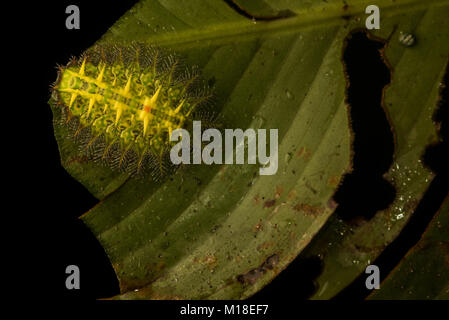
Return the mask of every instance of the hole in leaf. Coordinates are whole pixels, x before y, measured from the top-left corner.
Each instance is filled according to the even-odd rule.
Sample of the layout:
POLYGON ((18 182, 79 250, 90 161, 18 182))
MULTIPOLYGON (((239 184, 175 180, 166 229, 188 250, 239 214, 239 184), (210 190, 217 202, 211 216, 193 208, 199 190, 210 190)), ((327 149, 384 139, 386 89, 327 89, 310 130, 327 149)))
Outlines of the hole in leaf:
MULTIPOLYGON (((440 143, 428 147, 423 157, 424 164, 437 174, 429 186, 406 226, 402 230, 398 237, 390 244, 372 264, 376 265, 382 270, 381 275, 381 282, 395 268, 410 249, 418 243, 430 222, 440 207, 444 200, 448 196, 449 184, 449 169, 447 165, 449 162, 449 92, 448 88, 449 80, 449 65, 448 63, 442 85, 441 96, 438 108, 434 115, 434 121, 439 129, 440 143)), ((337 295, 334 299, 365 299, 372 291, 367 289, 365 283, 367 274, 363 273, 358 277, 352 283, 337 295)))
POLYGON ((370 39, 365 32, 358 31, 349 35, 347 39, 343 55, 343 60, 347 77, 347 102, 349 106, 353 136, 353 171, 345 176, 340 187, 334 195, 334 199, 339 205, 336 213, 345 221, 355 221, 361 218, 367 220, 373 217, 377 211, 387 208, 395 198, 395 188, 383 178, 383 174, 387 172, 392 163, 394 150, 393 134, 382 105, 382 98, 383 88, 390 83, 390 71, 380 54, 385 45, 383 41, 370 39))

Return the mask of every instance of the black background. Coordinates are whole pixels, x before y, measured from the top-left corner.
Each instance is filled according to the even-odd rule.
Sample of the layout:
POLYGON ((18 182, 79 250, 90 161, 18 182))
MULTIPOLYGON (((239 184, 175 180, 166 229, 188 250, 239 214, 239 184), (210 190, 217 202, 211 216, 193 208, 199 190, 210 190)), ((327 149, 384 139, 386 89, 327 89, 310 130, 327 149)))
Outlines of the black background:
MULTIPOLYGON (((53 134, 51 110, 48 105, 50 84, 56 79, 56 64, 66 64, 71 56, 77 56, 87 49, 107 31, 109 27, 137 1, 123 1, 117 2, 97 0, 72 2, 60 1, 54 3, 29 5, 20 12, 26 10, 32 24, 22 36, 24 49, 20 53, 26 55, 27 66, 32 66, 34 75, 31 90, 26 93, 33 101, 33 106, 27 113, 32 120, 33 129, 27 132, 27 137, 34 162, 26 161, 26 168, 36 174, 26 193, 30 197, 20 197, 20 204, 25 206, 32 202, 33 209, 29 224, 34 227, 34 242, 25 249, 33 261, 38 263, 42 276, 35 278, 36 288, 45 288, 45 297, 69 301, 88 300, 111 296, 119 293, 117 280, 104 251, 89 230, 78 220, 79 216, 99 202, 93 197, 61 167, 57 145, 53 134), (67 30, 65 26, 65 8, 72 3, 78 5, 81 12, 81 30, 67 30), (71 264, 77 265, 81 271, 81 290, 67 290, 65 286, 65 267, 71 264)), ((446 138, 446 146, 440 145, 428 150, 429 165, 439 173, 439 179, 427 197, 427 205, 414 215, 418 217, 411 226, 399 239, 376 263, 387 270, 391 270, 410 247, 415 243, 447 192, 447 143, 446 138)), ((313 279, 319 272, 319 265, 297 259, 269 285, 252 298, 253 302, 278 303, 306 298, 314 289, 313 279)), ((363 299, 368 293, 364 287, 364 279, 360 278, 339 297, 357 300, 363 299)), ((372 207, 374 212, 388 202, 391 195, 387 185, 372 191, 380 205, 372 207)), ((364 196, 360 183, 346 188, 352 199, 364 196)), ((382 88, 385 75, 379 75, 372 79, 372 87, 382 88)), ((357 208, 348 208, 345 213, 348 221, 357 219, 357 208)), ((366 124, 368 129, 379 130, 376 121, 366 124)), ((443 111, 439 118, 447 119, 447 102, 443 111)), ((357 46, 369 51, 369 46, 362 41, 357 46)), ((378 152, 384 152, 388 163, 389 146, 378 152)), ((361 57, 353 57, 353 62, 361 61, 361 57)), ((354 92, 353 97, 366 95, 354 92)), ((371 49, 379 45, 374 43, 371 49)), ((361 160, 363 165, 368 160, 361 160)))
POLYGON ((58 148, 54 137, 51 110, 48 104, 50 96, 50 86, 56 79, 57 73, 56 64, 65 65, 72 56, 78 56, 97 41, 136 1, 97 1, 60 1, 43 4, 34 4, 29 12, 36 19, 35 28, 30 30, 33 35, 25 45, 34 52, 34 67, 39 78, 34 81, 34 96, 38 101, 38 105, 33 110, 33 121, 35 128, 32 138, 36 163, 35 169, 38 173, 36 191, 39 220, 37 224, 44 227, 38 232, 39 246, 37 252, 45 254, 42 263, 46 291, 51 292, 51 296, 58 299, 69 300, 105 298, 119 293, 118 281, 103 249, 93 235, 78 218, 99 202, 86 189, 69 175, 61 166, 58 148), (81 290, 67 290, 65 286, 65 267, 73 264, 80 268, 81 290), (76 4, 80 10, 80 30, 69 30, 65 28, 66 6, 76 4))

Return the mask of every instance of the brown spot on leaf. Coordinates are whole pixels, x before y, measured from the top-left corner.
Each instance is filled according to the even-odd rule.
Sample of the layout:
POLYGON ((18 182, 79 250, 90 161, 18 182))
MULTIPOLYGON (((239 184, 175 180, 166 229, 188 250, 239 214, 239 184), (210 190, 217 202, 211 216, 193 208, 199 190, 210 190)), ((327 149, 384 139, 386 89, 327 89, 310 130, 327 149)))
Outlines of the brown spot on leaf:
POLYGON ((328 208, 331 209, 335 209, 338 205, 333 199, 330 199, 327 203, 328 208))
POLYGON ((317 207, 311 206, 307 204, 296 204, 293 209, 299 212, 302 211, 306 216, 313 215, 311 216, 316 216, 320 214, 324 211, 324 208, 322 207, 317 207))
POLYGON ((262 264, 261 266, 251 270, 244 274, 237 276, 237 279, 240 283, 252 285, 253 284, 260 278, 269 270, 272 270, 277 265, 279 261, 279 256, 276 254, 272 254, 274 255, 269 256, 262 264))
POLYGON ((212 254, 209 254, 203 257, 196 257, 193 259, 193 263, 199 263, 206 266, 210 269, 212 270, 216 267, 217 263, 217 258, 216 256, 212 254))
POLYGON ((255 283, 259 278, 263 276, 264 272, 261 268, 257 268, 252 270, 251 270, 244 274, 237 277, 237 280, 243 284, 249 284, 251 285, 255 283))
POLYGON ((272 199, 274 200, 268 200, 264 202, 263 208, 269 208, 275 205, 276 201, 276 199, 272 199))
POLYGON ((337 187, 339 184, 339 176, 335 175, 334 175, 330 177, 328 181, 328 186, 333 187, 337 187))
POLYGON ((292 199, 296 194, 296 190, 294 189, 290 191, 287 197, 289 198, 287 199, 292 199))
POLYGON ((267 269, 270 270, 274 269, 274 267, 278 264, 279 260, 279 256, 276 254, 275 254, 271 256, 267 258, 267 259, 262 266, 263 269, 267 269))
POLYGON ((308 148, 302 147, 301 147, 297 153, 298 157, 299 157, 303 156, 305 160, 308 160, 311 156, 311 152, 306 149, 308 148))
POLYGON ((278 186, 276 189, 275 198, 278 199, 279 199, 284 190, 285 189, 281 186, 278 186))
POLYGON ((262 221, 259 221, 255 226, 253 229, 254 233, 255 232, 262 230, 263 230, 263 225, 262 221))
POLYGON ((265 242, 264 242, 257 247, 257 250, 262 251, 260 250, 265 250, 273 246, 274 246, 275 243, 271 241, 267 241, 265 242))
POLYGON ((255 205, 257 205, 259 201, 260 200, 259 195, 256 195, 253 199, 255 205))
POLYGON ((311 152, 307 150, 305 153, 304 158, 305 160, 309 160, 311 156, 311 152))
POLYGON ((208 255, 204 257, 203 256, 202 262, 210 267, 212 267, 216 265, 217 263, 217 259, 215 255, 208 255))
POLYGON ((298 158, 299 156, 300 158, 303 153, 305 148, 303 147, 302 147, 298 150, 297 154, 298 158))

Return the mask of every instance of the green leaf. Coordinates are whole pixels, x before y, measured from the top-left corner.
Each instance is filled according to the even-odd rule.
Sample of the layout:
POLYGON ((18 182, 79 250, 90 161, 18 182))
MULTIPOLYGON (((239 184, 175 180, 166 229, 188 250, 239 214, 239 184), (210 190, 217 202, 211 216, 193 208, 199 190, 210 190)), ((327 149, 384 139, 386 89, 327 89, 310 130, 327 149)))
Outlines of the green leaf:
POLYGON ((409 299, 413 300, 436 299, 449 299, 449 206, 449 197, 446 197, 445 201, 420 240, 406 255, 395 269, 388 276, 381 284, 380 290, 376 290, 370 295, 369 299, 409 299))
MULTIPOLYGON (((332 197, 342 177, 351 167, 351 135, 345 96, 346 83, 341 58, 345 38, 352 30, 365 27, 365 7, 372 3, 364 0, 348 1, 345 8, 341 1, 255 1, 245 9, 245 0, 237 3, 251 16, 272 18, 260 21, 241 15, 224 1, 184 0, 140 1, 111 28, 98 43, 142 41, 173 50, 184 57, 186 64, 199 66, 205 79, 214 83, 216 99, 215 109, 220 111, 224 128, 277 128, 279 132, 279 169, 275 176, 259 176, 257 165, 187 166, 161 181, 137 180, 85 161, 77 155, 76 146, 65 138, 65 128, 55 123, 55 134, 60 150, 62 163, 68 172, 101 201, 81 218, 100 241, 109 257, 119 280, 122 299, 200 299, 232 299, 249 297, 268 283, 304 249, 322 227, 326 225, 306 254, 319 254, 324 258, 325 269, 318 281, 322 287, 316 298, 330 297, 347 285, 361 272, 368 261, 374 258, 398 235, 434 175, 422 166, 420 157, 427 145, 437 139, 431 118, 438 96, 438 88, 449 49, 448 25, 449 1, 376 1, 381 8, 382 28, 374 34, 385 39, 391 36, 386 53, 393 68, 392 82, 385 94, 385 104, 396 139, 395 161, 387 177, 396 185, 399 196, 390 208, 352 232, 343 232, 345 224, 332 215, 336 207, 332 197), (420 42, 414 48, 404 48, 396 40, 400 30, 415 32, 420 42)), ((53 105, 54 118, 58 119, 58 109, 53 105)))

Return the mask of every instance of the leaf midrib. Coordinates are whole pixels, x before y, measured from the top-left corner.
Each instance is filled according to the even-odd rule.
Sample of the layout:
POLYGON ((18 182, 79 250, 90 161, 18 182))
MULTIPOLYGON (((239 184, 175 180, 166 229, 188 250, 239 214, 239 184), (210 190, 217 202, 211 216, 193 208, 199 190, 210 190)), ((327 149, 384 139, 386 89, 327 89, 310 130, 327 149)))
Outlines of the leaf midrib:
MULTIPOLYGON (((146 41, 165 47, 169 47, 176 46, 178 49, 192 47, 201 47, 203 43, 210 44, 210 42, 219 43, 235 42, 236 37, 242 38, 253 38, 263 34, 282 33, 284 32, 293 33, 299 30, 309 28, 317 28, 323 25, 332 25, 345 23, 343 16, 351 16, 365 14, 365 9, 372 1, 368 0, 364 0, 355 5, 351 5, 347 10, 343 11, 341 7, 341 3, 327 3, 317 6, 312 9, 291 9, 298 15, 277 20, 257 22, 255 23, 251 20, 246 18, 236 22, 211 25, 206 29, 189 29, 177 32, 168 32, 146 38, 146 41)), ((405 0, 400 3, 395 3, 385 0, 377 2, 377 4, 381 10, 381 16, 387 11, 398 11, 402 12, 413 11, 439 5, 449 4, 449 0, 430 0, 426 1, 418 0, 405 0)))

